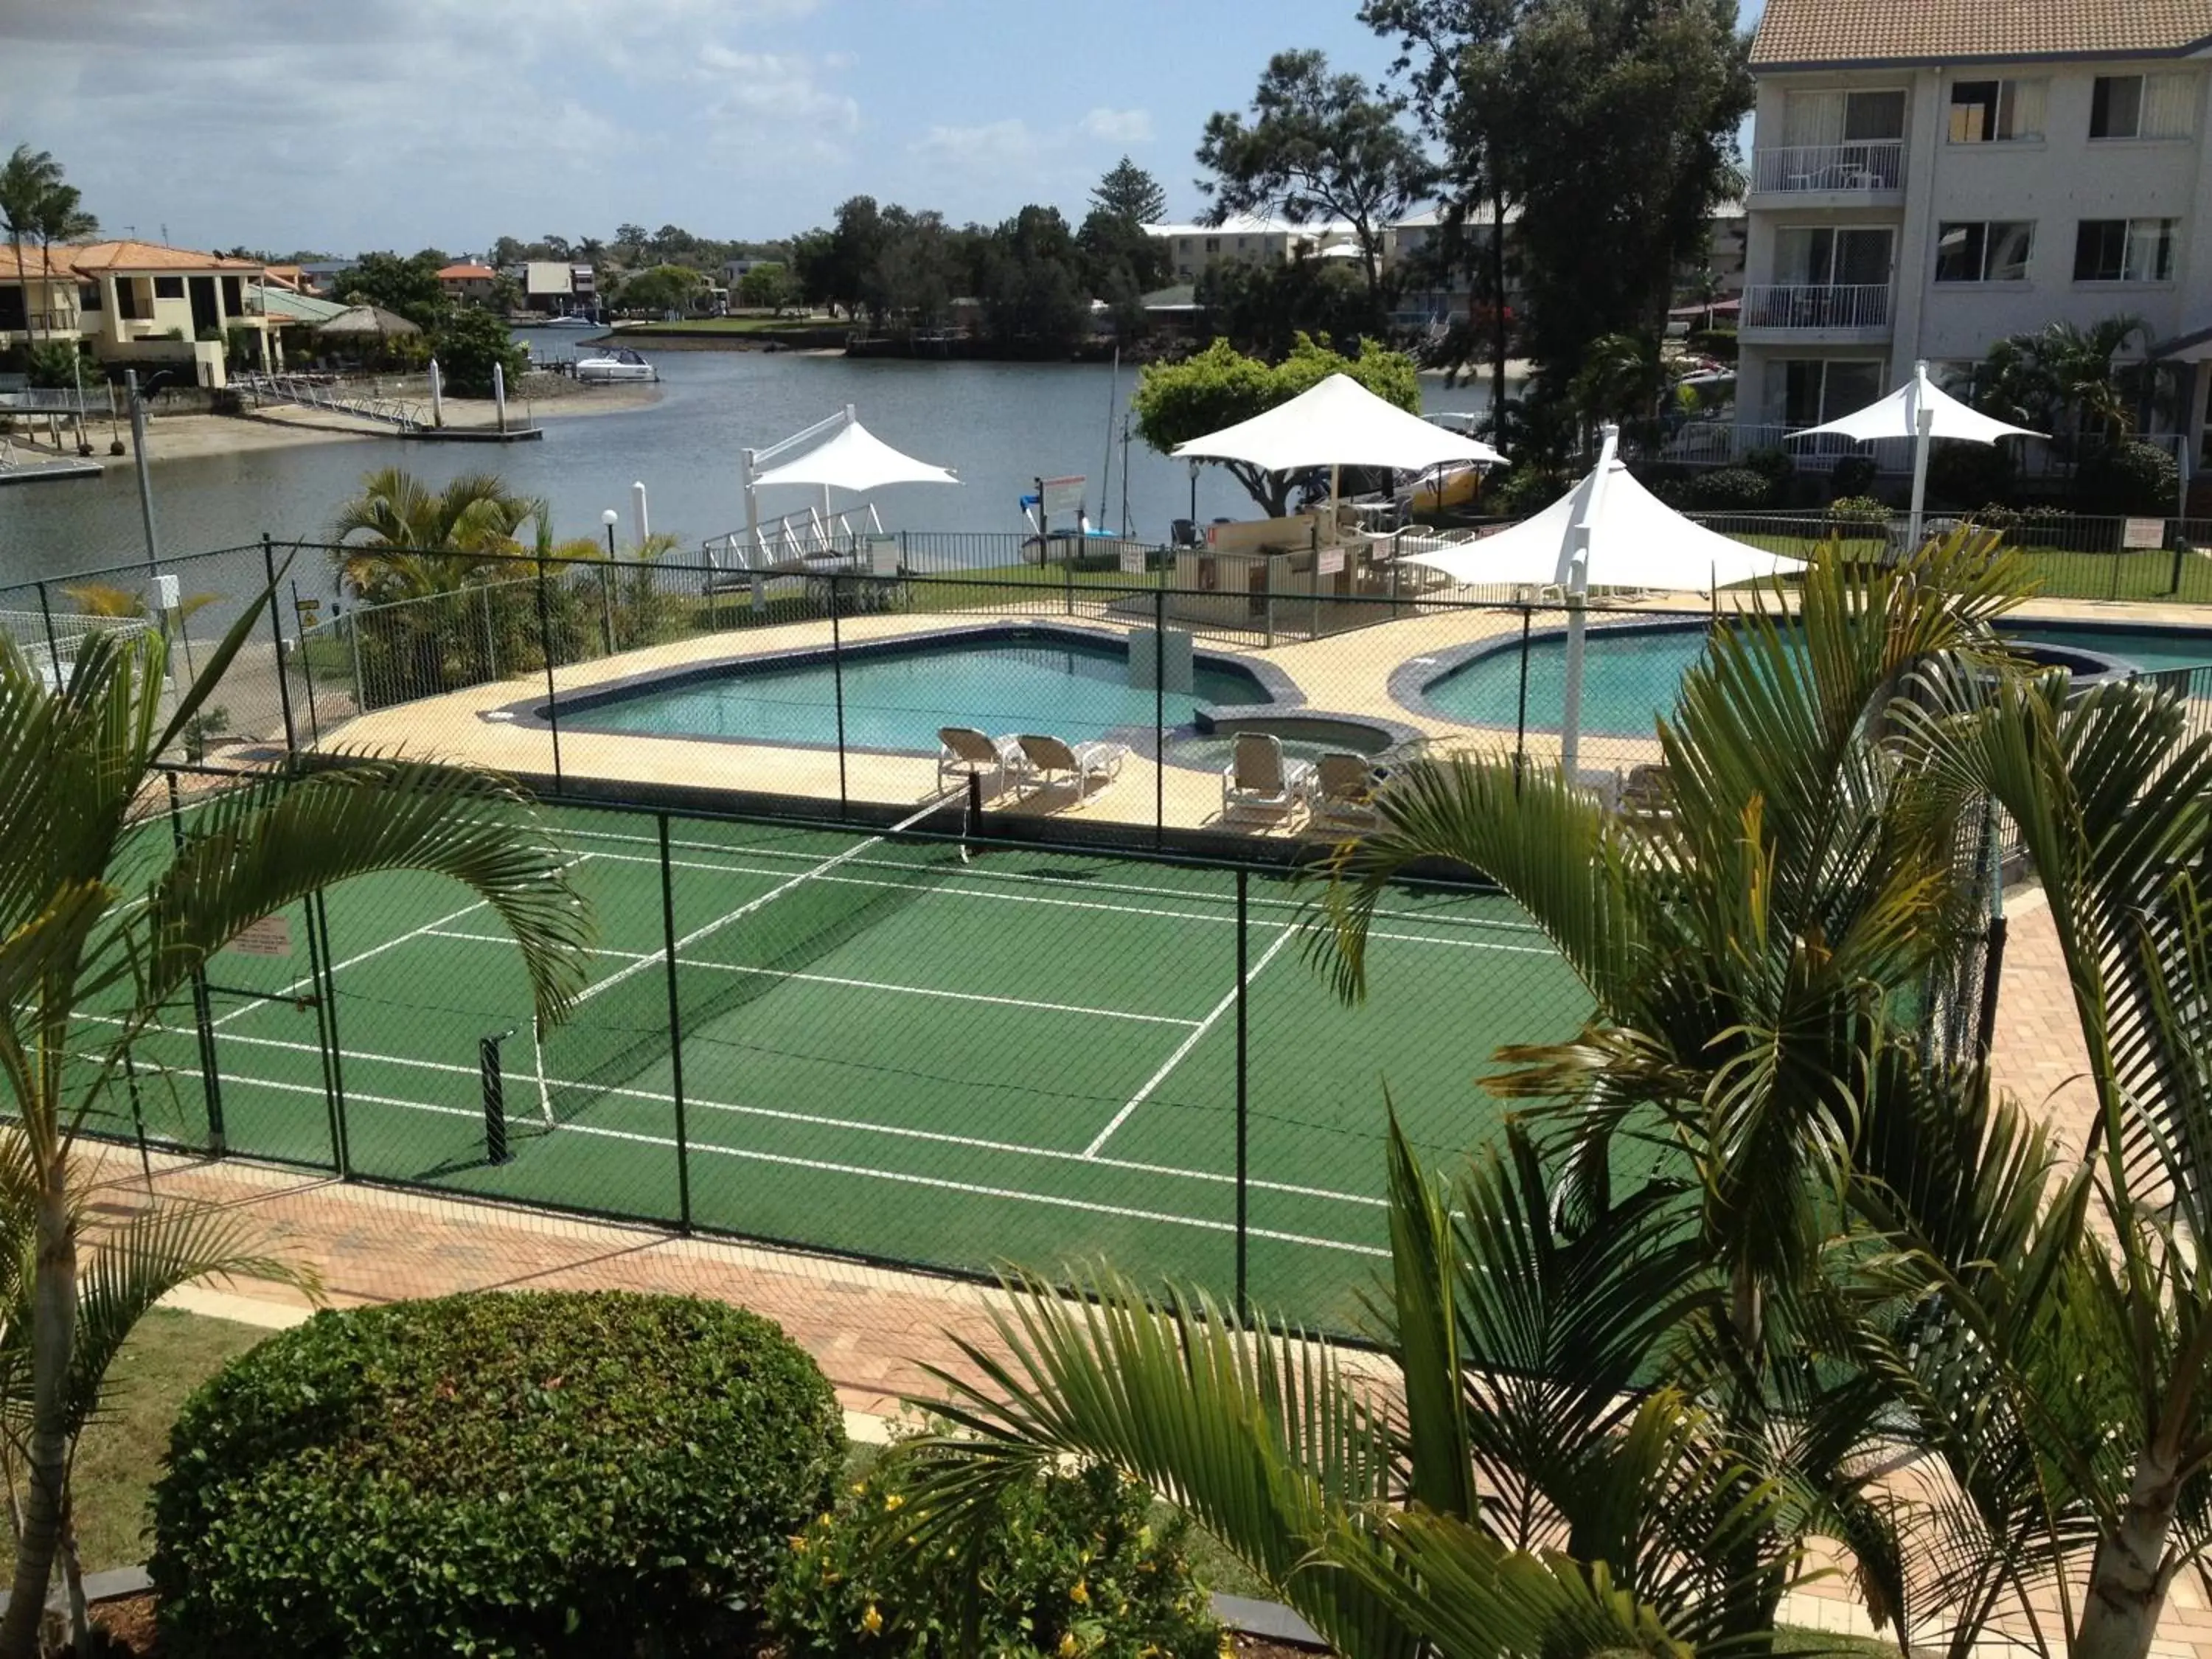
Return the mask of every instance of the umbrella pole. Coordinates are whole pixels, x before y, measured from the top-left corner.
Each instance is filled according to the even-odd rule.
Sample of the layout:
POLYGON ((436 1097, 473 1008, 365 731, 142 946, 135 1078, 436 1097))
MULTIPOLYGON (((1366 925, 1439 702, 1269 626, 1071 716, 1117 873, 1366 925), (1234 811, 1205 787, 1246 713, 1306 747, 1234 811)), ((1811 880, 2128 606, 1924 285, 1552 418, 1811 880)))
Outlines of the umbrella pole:
POLYGON ((1925 362, 1916 363, 1914 411, 1915 442, 1913 472, 1908 521, 1908 553, 1917 552, 1920 547, 1935 410, 1923 393, 1927 384, 1925 362))
POLYGON ((1607 477, 1617 452, 1618 427, 1609 423, 1603 428, 1601 453, 1584 499, 1568 531, 1565 592, 1568 617, 1561 730, 1561 767, 1565 781, 1572 786, 1578 771, 1581 708, 1586 637, 1586 606, 1591 544, 1607 477))

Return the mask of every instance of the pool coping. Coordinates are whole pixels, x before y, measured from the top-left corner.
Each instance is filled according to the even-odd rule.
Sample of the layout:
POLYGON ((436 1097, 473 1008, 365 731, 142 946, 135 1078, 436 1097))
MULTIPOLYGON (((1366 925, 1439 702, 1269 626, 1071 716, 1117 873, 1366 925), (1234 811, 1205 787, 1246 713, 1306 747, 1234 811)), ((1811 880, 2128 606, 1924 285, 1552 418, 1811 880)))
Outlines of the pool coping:
MULTIPOLYGON (((1520 650, 1523 645, 1565 637, 1567 626, 1548 624, 1519 634, 1489 638, 1407 659, 1392 669, 1387 681, 1388 694, 1400 707, 1425 718, 1471 731, 1492 732, 1510 729, 1492 723, 1469 720, 1439 706, 1426 695, 1429 688, 1480 659, 1520 650)), ((2199 672, 2193 667, 2151 668, 2121 657, 2074 646, 2053 646, 2048 648, 2098 664, 2088 675, 2064 663, 2076 690, 2085 691, 2101 683, 2199 672)), ((2021 625, 2069 629, 2118 637, 2199 630, 2212 643, 2212 628, 2186 631, 2175 624, 2095 618, 2074 619, 2029 616, 2018 618, 2021 625)), ((1710 629, 1715 618, 1704 613, 1680 613, 1669 617, 1595 624, 1586 629, 1586 636, 1685 632, 1710 629)), ((1551 734, 1554 726, 1523 727, 1551 734)), ((2203 669, 2212 669, 2212 650, 2209 650, 2203 669)))
MULTIPOLYGON (((663 690, 726 677, 733 668, 812 666, 890 653, 915 643, 1076 641, 1092 647, 1118 637, 1126 651, 1136 629, 1110 635, 1042 620, 1021 620, 924 629, 838 646, 813 644, 757 653, 739 653, 672 668, 649 670, 599 681, 583 690, 551 698, 543 692, 478 712, 477 719, 522 730, 555 732, 562 722, 547 715, 548 708, 586 710, 648 690, 663 690)), ((1277 664, 1216 647, 1194 650, 1194 662, 1209 659, 1250 676, 1270 696, 1263 703, 1198 704, 1191 722, 1169 726, 1166 735, 1203 735, 1215 714, 1307 712, 1305 695, 1292 678, 1277 664)), ((586 725, 572 728, 604 736, 835 754, 842 750, 838 744, 688 732, 634 732, 586 725)), ((1126 724, 1106 728, 1102 740, 1121 744, 1154 763, 1202 771, 1212 769, 1161 757, 1155 726, 1126 724)), ((928 759, 930 748, 904 749, 846 743, 843 754, 928 759)), ((1347 721, 1365 718, 1345 714, 1347 721)))

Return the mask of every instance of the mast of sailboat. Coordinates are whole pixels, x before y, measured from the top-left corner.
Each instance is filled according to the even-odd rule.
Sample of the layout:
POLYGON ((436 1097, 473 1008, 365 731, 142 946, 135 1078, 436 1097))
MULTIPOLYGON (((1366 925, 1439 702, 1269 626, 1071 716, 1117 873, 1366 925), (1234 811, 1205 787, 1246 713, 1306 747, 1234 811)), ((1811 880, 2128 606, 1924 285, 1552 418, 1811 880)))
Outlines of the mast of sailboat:
MULTIPOLYGON (((1115 439, 1115 416, 1117 411, 1118 392, 1119 344, 1117 340, 1115 349, 1109 386, 1109 410, 1105 430, 1105 457, 1098 499, 1099 514, 1103 518, 1109 501, 1113 472, 1113 453, 1115 439)), ((1121 530, 1125 534, 1127 527, 1125 513, 1121 530)), ((1126 488, 1126 465, 1124 480, 1126 488)))

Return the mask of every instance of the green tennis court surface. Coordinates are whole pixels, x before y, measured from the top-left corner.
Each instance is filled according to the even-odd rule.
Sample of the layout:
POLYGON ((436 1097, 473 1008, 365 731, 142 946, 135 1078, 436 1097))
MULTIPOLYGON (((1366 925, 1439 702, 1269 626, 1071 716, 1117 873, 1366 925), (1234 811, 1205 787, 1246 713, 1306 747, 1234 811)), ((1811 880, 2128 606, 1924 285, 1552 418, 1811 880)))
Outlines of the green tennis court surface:
MULTIPOLYGON (((997 846, 963 863, 955 849, 775 826, 674 819, 671 863, 690 1212, 699 1226, 963 1271, 1107 1258, 1145 1279, 1171 1275, 1230 1291, 1237 1243, 1238 918, 1232 872, 997 846)), ((651 816, 561 810, 556 817, 600 924, 592 988, 569 1024, 534 1041, 519 957, 490 912, 454 885, 424 878, 379 878, 328 895, 329 980, 337 994, 318 1005, 304 913, 263 939, 273 954, 224 953, 212 972, 210 1021, 229 1150, 331 1168, 342 1151, 355 1174, 611 1214, 672 1222, 682 1206, 658 830, 651 816), (501 1032, 510 1161, 488 1160, 479 1043, 501 1032)), ((1588 1006, 1573 979, 1514 907, 1497 896, 1395 893, 1376 928, 1368 1001, 1345 1007, 1306 959, 1297 891, 1257 872, 1249 878, 1244 1034, 1249 1278, 1255 1304, 1334 1327, 1348 1323, 1382 1260, 1384 1091, 1425 1147, 1459 1153, 1490 1138, 1497 1107, 1475 1085, 1498 1044, 1569 1036, 1588 1006)), ((137 1110, 155 1138, 207 1143, 198 1030, 188 1006, 138 1046, 137 1110)))

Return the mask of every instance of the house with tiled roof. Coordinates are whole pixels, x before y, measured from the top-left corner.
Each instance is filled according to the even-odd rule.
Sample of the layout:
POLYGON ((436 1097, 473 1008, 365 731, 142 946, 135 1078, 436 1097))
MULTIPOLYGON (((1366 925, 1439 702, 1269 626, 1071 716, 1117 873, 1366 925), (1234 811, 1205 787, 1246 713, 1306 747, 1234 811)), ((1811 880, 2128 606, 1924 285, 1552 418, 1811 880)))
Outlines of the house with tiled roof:
MULTIPOLYGON (((1759 447, 1869 402, 1926 359, 1954 376, 1980 361, 1997 338, 2064 320, 2086 326, 2122 313, 2142 317, 2161 345, 2212 325, 2212 0, 1768 0, 1750 52, 1758 92, 1750 179, 1738 394, 1738 447, 1759 447)), ((2212 374, 2197 368, 2182 423, 2192 454, 2201 446, 2212 374)))
POLYGON ((204 386, 222 386, 230 330, 243 328, 264 336, 267 324, 252 291, 261 286, 265 267, 257 261, 134 240, 54 246, 47 254, 27 246, 19 268, 12 246, 0 246, 0 351, 59 336, 73 336, 85 342, 103 363, 171 368, 204 386))
POLYGON ((490 300, 497 274, 490 266, 480 263, 464 261, 446 265, 437 272, 437 279, 447 297, 456 301, 484 304, 490 300))

